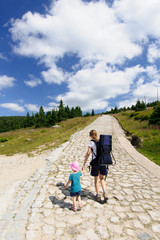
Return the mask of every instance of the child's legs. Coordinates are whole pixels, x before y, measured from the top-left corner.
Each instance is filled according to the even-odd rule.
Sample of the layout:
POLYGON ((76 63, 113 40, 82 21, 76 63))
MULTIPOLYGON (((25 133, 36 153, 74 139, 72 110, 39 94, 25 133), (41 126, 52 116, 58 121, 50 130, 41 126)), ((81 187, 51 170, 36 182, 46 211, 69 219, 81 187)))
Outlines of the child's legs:
POLYGON ((97 194, 99 194, 99 176, 95 176, 94 178, 95 188, 97 194))
POLYGON ((81 196, 79 196, 81 195, 77 196, 78 203, 80 206, 81 202, 81 196))
POLYGON ((73 204, 73 208, 76 209, 76 196, 74 196, 73 198, 72 196, 73 204))
POLYGON ((104 175, 100 174, 99 173, 100 181, 102 188, 103 192, 107 191, 106 190, 105 182, 104 179, 104 175))

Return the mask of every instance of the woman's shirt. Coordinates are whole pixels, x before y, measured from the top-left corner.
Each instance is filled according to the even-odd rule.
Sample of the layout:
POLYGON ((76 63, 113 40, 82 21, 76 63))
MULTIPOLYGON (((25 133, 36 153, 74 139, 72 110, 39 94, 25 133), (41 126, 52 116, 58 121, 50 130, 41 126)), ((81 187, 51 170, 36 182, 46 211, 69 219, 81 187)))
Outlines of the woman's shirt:
POLYGON ((97 150, 96 143, 95 142, 91 140, 88 145, 92 150, 92 159, 95 159, 97 155, 97 150))

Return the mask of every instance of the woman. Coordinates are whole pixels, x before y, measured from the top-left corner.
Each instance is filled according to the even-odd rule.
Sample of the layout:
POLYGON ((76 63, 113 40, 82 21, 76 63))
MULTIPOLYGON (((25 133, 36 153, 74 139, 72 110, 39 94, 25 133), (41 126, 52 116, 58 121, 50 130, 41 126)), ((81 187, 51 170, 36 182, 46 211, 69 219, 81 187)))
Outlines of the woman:
POLYGON ((96 158, 97 154, 97 150, 96 141, 97 143, 99 139, 98 138, 96 130, 91 130, 89 134, 91 138, 91 139, 88 145, 88 149, 86 154, 83 166, 83 171, 85 167, 85 165, 92 150, 92 163, 93 163, 91 171, 91 176, 94 176, 94 180, 96 193, 96 198, 98 202, 101 202, 101 195, 99 189, 99 178, 103 192, 104 201, 107 201, 106 188, 104 178, 104 176, 107 176, 107 170, 106 166, 100 166, 96 158))

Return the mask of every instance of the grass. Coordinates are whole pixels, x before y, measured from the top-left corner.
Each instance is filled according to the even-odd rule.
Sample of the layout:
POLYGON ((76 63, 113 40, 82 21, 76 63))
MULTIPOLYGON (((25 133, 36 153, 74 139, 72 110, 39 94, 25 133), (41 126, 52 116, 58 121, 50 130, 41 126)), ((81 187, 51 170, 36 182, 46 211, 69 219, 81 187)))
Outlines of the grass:
POLYGON ((148 121, 148 119, 154 109, 150 108, 149 107, 148 111, 143 111, 139 112, 129 111, 119 113, 114 115, 119 121, 119 122, 123 127, 126 131, 139 137, 142 141, 142 146, 141 148, 137 148, 138 151, 158 165, 160 165, 160 130, 158 126, 149 126, 148 121))
POLYGON ((43 128, 35 129, 31 128, 21 129, 13 131, 2 133, 0 133, 0 139, 7 139, 7 141, 6 142, 0 141, 0 155, 13 155, 19 153, 28 153, 29 156, 31 156, 35 153, 39 153, 42 151, 57 147, 63 143, 69 140, 70 136, 77 131, 82 129, 88 125, 95 120, 98 116, 93 116, 95 117, 79 117, 60 122, 58 128, 52 128, 54 127, 47 128, 43 128))

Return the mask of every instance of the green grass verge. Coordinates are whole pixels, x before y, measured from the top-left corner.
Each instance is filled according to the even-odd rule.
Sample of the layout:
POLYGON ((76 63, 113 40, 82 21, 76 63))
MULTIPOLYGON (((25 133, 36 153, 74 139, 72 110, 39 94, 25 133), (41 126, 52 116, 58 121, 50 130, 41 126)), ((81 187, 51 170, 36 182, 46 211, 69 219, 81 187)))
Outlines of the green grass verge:
POLYGON ((69 140, 70 136, 77 131, 82 129, 88 125, 95 120, 98 116, 93 116, 95 117, 79 117, 63 121, 58 124, 61 127, 55 128, 52 127, 48 128, 44 128, 34 129, 29 128, 12 131, 3 133, 0 133, 0 139, 2 139, 2 141, 0 141, 0 155, 11 155, 19 153, 28 153, 30 157, 31 156, 35 153, 39 153, 42 151, 57 147, 63 143, 69 140), (3 139, 7 139, 7 141, 3 143, 3 139))
POLYGON ((153 111, 151 107, 148 111, 143 111, 139 112, 129 111, 119 113, 114 115, 119 121, 119 122, 123 127, 125 130, 139 137, 142 141, 142 146, 141 148, 137 148, 138 151, 158 165, 160 165, 160 131, 159 127, 153 126, 149 126, 148 121, 149 117, 153 111))

